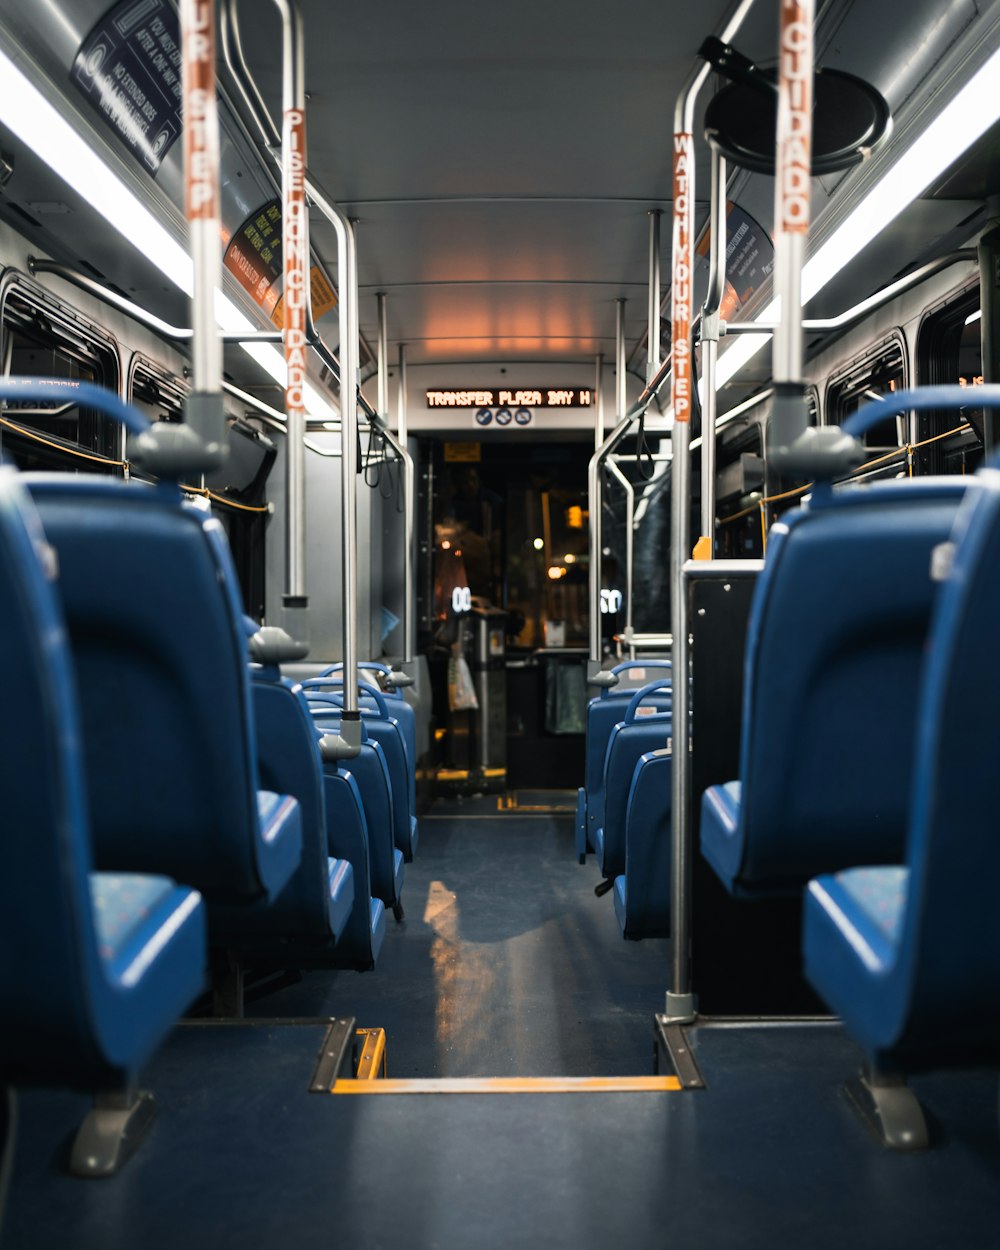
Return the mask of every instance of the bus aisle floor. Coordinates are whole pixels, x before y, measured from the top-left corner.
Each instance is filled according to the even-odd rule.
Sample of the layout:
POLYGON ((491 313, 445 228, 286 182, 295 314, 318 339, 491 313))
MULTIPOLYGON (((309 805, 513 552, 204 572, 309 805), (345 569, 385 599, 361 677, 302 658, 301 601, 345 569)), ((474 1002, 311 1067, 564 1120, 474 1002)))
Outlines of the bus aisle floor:
POLYGON ((572 863, 573 825, 571 816, 500 814, 494 797, 491 814, 465 814, 471 804, 441 804, 421 819, 421 852, 407 868, 406 921, 389 932, 375 974, 306 974, 301 982, 252 1004, 254 1015, 290 1017, 355 1016, 359 1024, 386 1029, 389 1076, 413 1078, 488 1076, 636 1076, 650 1073, 652 1013, 661 1010, 669 965, 668 942, 623 943, 609 898, 594 898, 592 873, 572 863))
POLYGON ((61 1244, 84 1250, 141 1245, 146 1250, 227 1246, 258 1250, 349 1245, 490 1250, 536 1245, 561 1250, 620 1245, 710 1246, 717 1250, 771 1250, 779 1244, 833 1250, 903 1245, 924 1248, 993 1245, 1000 1212, 1000 1146, 996 1135, 996 1075, 978 1072, 930 1076, 913 1082, 933 1121, 936 1149, 906 1157, 886 1151, 865 1134, 839 1089, 857 1059, 857 1051, 837 1025, 700 1026, 694 1036, 708 1089, 676 1093, 494 1094, 346 1097, 307 1093, 323 1031, 318 1025, 290 1027, 271 1022, 252 1027, 181 1026, 149 1068, 161 1111, 144 1149, 113 1182, 75 1181, 60 1172, 61 1155, 85 1099, 36 1092, 22 1096, 20 1141, 3 1240, 3 1250, 40 1250, 61 1244))

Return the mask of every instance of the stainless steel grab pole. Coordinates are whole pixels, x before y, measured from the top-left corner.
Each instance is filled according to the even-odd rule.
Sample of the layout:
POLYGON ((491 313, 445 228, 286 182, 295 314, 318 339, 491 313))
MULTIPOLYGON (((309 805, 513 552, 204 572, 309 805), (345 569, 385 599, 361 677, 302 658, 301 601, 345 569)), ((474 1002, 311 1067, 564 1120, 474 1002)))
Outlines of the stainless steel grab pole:
POLYGON ((700 335, 702 358, 701 519, 701 554, 707 559, 714 555, 716 497, 716 431, 717 409, 716 376, 720 330, 719 314, 725 289, 726 257, 726 162, 718 147, 712 144, 710 215, 710 261, 709 284, 702 315, 700 335))
MULTIPOLYGON (((697 96, 709 73, 709 65, 698 61, 678 97, 675 110, 673 144, 673 181, 671 394, 674 414, 671 496, 671 544, 670 575, 673 648, 672 863, 672 984, 666 995, 665 1016, 678 1021, 689 1020, 696 1014, 691 978, 692 894, 692 839, 690 779, 690 650, 684 567, 689 555, 691 364, 692 305, 693 301, 695 176, 693 122, 697 96)), ((731 42, 754 0, 739 0, 719 35, 724 43, 731 42)), ((654 376, 640 400, 658 384, 654 376)))
MULTIPOLYGON (((361 731, 357 684, 356 503, 357 480, 357 328, 356 268, 352 257, 353 231, 344 215, 326 202, 323 209, 334 225, 338 242, 339 322, 341 361, 342 594, 344 703, 340 735, 327 735, 327 758, 355 756, 360 749, 361 731)), ((306 191, 315 196, 307 181, 304 124, 304 42, 301 11, 297 0, 275 0, 283 22, 283 102, 285 114, 285 133, 282 148, 283 215, 285 235, 285 327, 289 328, 290 260, 298 261, 305 271, 301 280, 301 305, 294 308, 302 335, 301 355, 291 361, 301 368, 302 387, 305 380, 305 343, 309 343, 337 363, 313 328, 308 268, 309 256, 306 191)), ((286 594, 286 606, 304 598, 304 402, 296 422, 286 399, 287 419, 289 581, 291 585, 301 559, 302 595, 286 594)), ((262 134, 273 140, 275 127, 257 94, 260 114, 250 105, 262 134)), ((235 18, 235 0, 229 0, 230 34, 238 30, 235 18)), ((290 352, 286 335, 286 359, 290 352)), ((305 397, 292 395, 293 402, 305 397)))
POLYGON ((587 677, 591 684, 602 684, 598 679, 602 664, 601 641, 601 597, 602 523, 601 512, 602 504, 601 471, 606 457, 620 444, 632 423, 633 418, 627 417, 619 421, 611 433, 593 453, 588 466, 589 556, 589 597, 590 609, 587 677))
POLYGON ((215 43, 215 0, 181 0, 180 15, 182 66, 185 204, 193 269, 192 312, 192 392, 185 402, 185 421, 200 441, 204 453, 202 469, 220 464, 226 452, 225 425, 221 385, 223 368, 222 347, 216 323, 215 302, 221 283, 219 157, 215 43))
POLYGON ((657 209, 649 212, 650 226, 648 304, 647 355, 646 380, 647 384, 655 375, 660 365, 660 316, 661 294, 661 265, 660 261, 661 245, 661 211, 657 209))
MULTIPOLYGON (((280 153, 281 137, 248 68, 243 52, 237 12, 238 0, 223 0, 222 11, 223 51, 227 66, 258 132, 262 151, 273 159, 280 153)), ((307 335, 309 342, 339 384, 340 364, 337 355, 323 343, 313 321, 310 300, 307 304, 307 335)), ((338 231, 339 248, 339 223, 332 200, 306 170, 306 192, 315 205, 338 231)), ((375 410, 363 395, 358 394, 357 404, 370 420, 375 417, 375 410)))
POLYGON ((619 298, 616 302, 616 359, 615 372, 616 394, 616 421, 624 418, 627 403, 625 335, 625 312, 627 300, 619 298))
POLYGON ((594 393, 595 403, 595 450, 599 449, 604 440, 605 435, 604 424, 603 367, 603 354, 597 354, 595 361, 595 389, 594 393))
POLYGON ((387 425, 389 404, 388 395, 388 358, 387 296, 383 291, 376 294, 378 325, 377 354, 377 406, 378 414, 387 425))
POLYGON ((282 101, 283 119, 281 153, 283 278, 282 319, 284 354, 287 374, 285 389, 286 428, 286 573, 283 603, 286 609, 307 609, 305 533, 305 402, 308 308, 310 300, 309 227, 305 182, 307 158, 304 72, 304 36, 300 11, 286 0, 275 0, 282 19, 282 101))
POLYGON ((814 0, 782 0, 780 7, 774 227, 774 289, 780 305, 780 319, 773 338, 772 375, 775 383, 770 435, 776 461, 804 435, 808 425, 808 409, 803 378, 804 347, 801 276, 807 248, 810 223, 814 0))
POLYGON ((412 665, 414 657, 413 622, 414 615, 413 592, 413 515, 415 504, 415 471, 412 457, 406 445, 405 397, 403 391, 405 372, 405 350, 401 345, 400 389, 398 435, 393 433, 389 426, 388 347, 387 296, 381 292, 377 294, 378 314, 378 411, 386 425, 381 433, 402 463, 402 511, 404 522, 402 632, 403 637, 402 662, 405 666, 412 665))
POLYGON ((635 659, 635 648, 632 642, 633 632, 633 573, 634 551, 635 495, 634 486, 614 460, 608 460, 609 471, 622 487, 626 496, 626 557, 625 602, 625 624, 624 633, 630 653, 630 658, 635 659))
POLYGON ((415 464, 407 446, 408 436, 408 403, 406 345, 399 344, 399 357, 398 440, 403 456, 405 491, 404 516, 404 551, 403 616, 404 638, 403 663, 410 676, 416 677, 415 672, 410 671, 416 657, 415 525, 416 517, 416 479, 415 464))

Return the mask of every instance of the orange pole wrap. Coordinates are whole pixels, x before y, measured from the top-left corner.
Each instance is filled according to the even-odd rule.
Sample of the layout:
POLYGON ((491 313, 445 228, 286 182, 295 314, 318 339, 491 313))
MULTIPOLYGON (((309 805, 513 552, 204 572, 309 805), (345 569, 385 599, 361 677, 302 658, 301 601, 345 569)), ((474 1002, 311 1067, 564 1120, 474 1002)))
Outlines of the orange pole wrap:
POLYGON ((305 172, 306 131, 304 110, 290 108, 284 115, 283 155, 287 201, 283 207, 283 247, 284 293, 283 307, 284 351, 287 370, 286 393, 286 414, 305 413, 306 356, 306 299, 308 272, 305 172))
POLYGON ((694 203, 690 192, 694 154, 692 133, 681 132, 674 135, 671 323, 671 350, 672 354, 671 397, 675 423, 689 423, 691 418, 692 365, 691 356, 692 289, 694 226, 694 203))
POLYGON ((187 219, 191 221, 220 218, 217 173, 218 166, 215 73, 216 60, 214 0, 182 0, 182 78, 184 118, 184 158, 187 219))
POLYGON ((780 20, 780 53, 777 140, 778 144, 777 165, 779 184, 778 228, 788 234, 808 234, 810 220, 810 179, 812 128, 813 61, 812 46, 813 17, 811 0, 782 0, 780 20))

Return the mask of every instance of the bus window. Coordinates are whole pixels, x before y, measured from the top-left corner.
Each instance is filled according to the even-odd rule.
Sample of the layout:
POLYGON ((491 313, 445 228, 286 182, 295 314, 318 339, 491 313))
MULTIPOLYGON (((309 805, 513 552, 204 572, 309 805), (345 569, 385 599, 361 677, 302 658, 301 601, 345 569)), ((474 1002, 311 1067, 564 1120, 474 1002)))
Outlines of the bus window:
POLYGON ((934 411, 918 414, 917 441, 926 445, 916 447, 915 471, 926 474, 974 472, 981 464, 983 457, 983 409, 974 405, 975 388, 983 383, 979 289, 978 284, 928 312, 920 327, 917 344, 919 379, 920 384, 959 384, 970 389, 970 406, 959 413, 934 411))
MULTIPOLYGON (((266 482, 276 454, 273 443, 247 422, 229 419, 229 455, 223 467, 204 478, 204 486, 209 488, 214 513, 226 531, 247 613, 257 620, 263 619, 265 595, 266 482)), ((183 380, 141 354, 135 352, 129 365, 127 391, 128 400, 154 422, 180 422, 183 418, 183 404, 189 388, 183 380)))
MULTIPOLYGON (((907 384, 904 345, 901 336, 894 335, 831 379, 827 392, 827 422, 840 425, 864 404, 885 394, 904 388, 907 384)), ((907 417, 903 415, 879 423, 867 431, 863 437, 865 447, 874 452, 884 453, 904 446, 908 443, 907 417)), ((898 471, 898 465, 890 464, 887 471, 891 473, 898 471)))
MULTIPOLYGON (((0 300, 3 374, 92 382, 117 392, 120 384, 118 351, 114 339, 18 276, 9 284, 0 300)), ((6 455, 20 468, 122 473, 122 432, 117 423, 76 404, 7 403, 0 432, 0 442, 6 455)))

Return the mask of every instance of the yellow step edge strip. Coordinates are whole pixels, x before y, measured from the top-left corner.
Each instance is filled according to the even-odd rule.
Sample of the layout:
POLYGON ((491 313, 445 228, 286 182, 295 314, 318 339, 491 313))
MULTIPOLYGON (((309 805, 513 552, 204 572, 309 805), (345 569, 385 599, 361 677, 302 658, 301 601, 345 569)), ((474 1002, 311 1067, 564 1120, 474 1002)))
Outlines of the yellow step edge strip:
POLYGON ((358 1028, 356 1032, 359 1039, 363 1039, 361 1054, 358 1060, 356 1079, 362 1081, 372 1081, 386 1078, 386 1041, 384 1028, 358 1028))
POLYGON ((509 1094, 678 1092, 683 1089, 677 1077, 671 1076, 621 1077, 464 1078, 363 1080, 337 1079, 330 1092, 334 1094, 509 1094))

